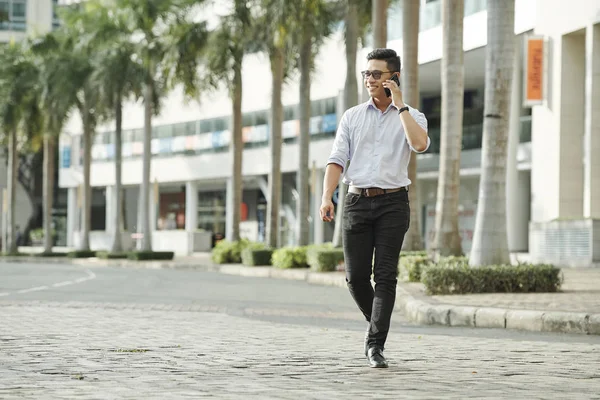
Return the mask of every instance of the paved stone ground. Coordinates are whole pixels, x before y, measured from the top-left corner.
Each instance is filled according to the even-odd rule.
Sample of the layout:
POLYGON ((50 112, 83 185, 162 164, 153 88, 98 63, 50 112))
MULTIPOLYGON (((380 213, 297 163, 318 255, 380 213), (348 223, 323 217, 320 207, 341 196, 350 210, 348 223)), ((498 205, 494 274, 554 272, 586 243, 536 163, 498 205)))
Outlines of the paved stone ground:
POLYGON ((402 287, 406 288, 410 293, 418 295, 429 301, 436 301, 440 303, 465 306, 488 307, 550 311, 562 311, 600 313, 600 268, 566 268, 562 269, 564 276, 564 282, 560 293, 504 293, 461 295, 448 295, 426 296, 424 286, 420 283, 401 283, 402 287))
POLYGON ((599 344, 527 341, 410 334, 391 334, 386 353, 392 367, 386 370, 374 370, 367 367, 362 351, 363 332, 280 324, 230 316, 201 306, 177 306, 82 303, 17 303, 0 302, 0 399, 76 398, 80 399, 153 398, 298 399, 409 398, 600 398, 600 373, 598 369, 599 344))

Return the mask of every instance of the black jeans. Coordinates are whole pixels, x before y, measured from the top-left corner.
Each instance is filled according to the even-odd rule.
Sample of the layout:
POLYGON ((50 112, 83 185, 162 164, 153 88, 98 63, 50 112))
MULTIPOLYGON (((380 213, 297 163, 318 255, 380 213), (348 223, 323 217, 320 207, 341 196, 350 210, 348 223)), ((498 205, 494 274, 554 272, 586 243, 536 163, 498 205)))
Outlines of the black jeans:
POLYGON ((396 293, 398 260, 403 241, 410 222, 410 210, 407 191, 401 191, 372 197, 366 197, 351 193, 346 195, 343 226, 343 241, 347 284, 351 294, 359 308, 369 323, 368 346, 378 346, 383 349, 388 334, 396 293), (375 288, 371 285, 371 275, 373 271, 375 288))

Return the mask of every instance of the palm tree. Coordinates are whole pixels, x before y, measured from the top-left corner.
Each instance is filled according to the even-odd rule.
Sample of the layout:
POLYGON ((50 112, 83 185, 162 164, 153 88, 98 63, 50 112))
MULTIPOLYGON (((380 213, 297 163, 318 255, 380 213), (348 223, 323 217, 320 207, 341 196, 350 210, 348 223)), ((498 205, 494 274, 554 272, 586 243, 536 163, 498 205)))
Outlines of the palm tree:
POLYGON ((463 22, 464 14, 464 0, 442 0, 443 53, 442 60, 442 107, 441 130, 440 167, 436 208, 435 235, 431 249, 435 256, 462 255, 461 240, 458 229, 458 200, 460 181, 460 161, 462 137, 464 82, 463 22))
POLYGON ((207 66, 208 71, 204 74, 209 87, 220 88, 224 83, 227 85, 232 102, 232 118, 231 122, 232 142, 229 149, 232 160, 232 181, 228 190, 232 190, 232 204, 228 205, 227 216, 232 219, 225 236, 228 240, 236 241, 240 239, 241 202, 243 189, 242 168, 243 143, 242 136, 242 65, 245 54, 255 47, 252 37, 251 30, 253 26, 250 3, 243 0, 233 0, 233 9, 231 14, 221 18, 221 23, 218 29, 212 32, 206 52, 207 66))
POLYGON ((121 205, 123 192, 122 185, 122 135, 123 103, 131 94, 135 94, 138 99, 141 95, 142 79, 144 72, 140 64, 134 61, 135 48, 129 39, 130 32, 128 32, 122 20, 122 14, 116 14, 109 15, 110 9, 104 7, 103 12, 97 14, 97 23, 95 35, 99 39, 92 62, 93 71, 91 78, 92 84, 99 93, 99 100, 107 110, 113 110, 108 114, 115 119, 115 191, 113 199, 115 205, 112 209, 113 226, 111 252, 118 253, 123 251, 122 236, 123 222, 121 205))
POLYGON ((387 16, 388 0, 372 0, 372 20, 373 42, 373 48, 385 48, 387 45, 387 16))
MULTIPOLYGON (((358 104, 359 99, 356 68, 358 43, 361 37, 365 35, 366 28, 369 24, 371 19, 369 14, 365 11, 371 9, 371 0, 346 0, 345 27, 346 75, 344 93, 344 104, 343 109, 346 110, 358 104)), ((342 229, 344 209, 344 198, 346 194, 347 188, 341 179, 338 186, 338 200, 335 219, 333 239, 332 244, 336 247, 342 247, 342 229)))
POLYGON ((506 170, 508 151, 508 137, 511 90, 515 54, 514 33, 514 24, 515 4, 514 0, 505 0, 497 2, 489 2, 487 10, 488 26, 488 44, 486 50, 486 83, 482 156, 482 171, 473 244, 468 262, 473 266, 503 264, 510 263, 506 221, 506 170))
MULTIPOLYGON (((403 47, 402 51, 404 68, 402 74, 402 85, 403 97, 406 103, 415 107, 419 107, 419 85, 418 62, 418 48, 419 30, 420 2, 416 1, 404 0, 402 13, 403 23, 403 47)), ((408 168, 408 176, 411 182, 409 193, 409 201, 411 205, 410 226, 405 238, 403 245, 403 250, 421 250, 423 247, 420 225, 420 206, 418 194, 417 169, 417 154, 412 152, 408 168)))
POLYGON ((299 48, 298 62, 300 73, 300 101, 299 105, 300 117, 299 150, 299 161, 296 186, 298 191, 296 229, 297 244, 301 246, 309 244, 309 185, 310 109, 310 97, 311 75, 314 65, 314 59, 319 48, 323 41, 332 32, 333 10, 331 3, 321 0, 307 0, 293 4, 298 8, 293 12, 297 17, 296 21, 294 42, 299 48))
POLYGON ((34 134, 33 130, 39 127, 38 120, 39 114, 36 110, 38 97, 37 86, 37 71, 23 44, 12 43, 3 47, 0 59, 0 74, 3 78, 0 82, 0 131, 6 135, 8 140, 7 198, 7 234, 6 243, 3 243, 5 253, 12 254, 17 253, 17 246, 15 238, 17 167, 18 156, 17 149, 18 134, 24 131, 29 138, 34 134))
POLYGON ((269 172, 268 183, 269 198, 267 205, 267 244, 272 247, 278 247, 279 217, 282 187, 281 164, 282 129, 283 118, 282 89, 285 77, 290 68, 290 64, 285 61, 291 59, 291 33, 289 28, 292 24, 292 3, 285 0, 261 0, 259 21, 256 25, 261 27, 257 33, 257 42, 262 43, 269 56, 272 75, 272 87, 270 125, 270 137, 269 144, 271 155, 271 167, 269 172))
POLYGON ((136 52, 140 59, 144 72, 143 78, 144 126, 142 182, 140 186, 140 215, 142 219, 138 225, 142 238, 140 251, 152 251, 150 215, 150 179, 151 157, 152 117, 159 109, 159 100, 164 94, 166 90, 177 82, 184 82, 186 94, 193 95, 198 89, 198 79, 196 72, 200 51, 206 40, 206 24, 190 22, 197 10, 194 6, 200 5, 201 0, 118 0, 118 7, 112 12, 122 12, 127 22, 127 26, 136 42, 136 52))

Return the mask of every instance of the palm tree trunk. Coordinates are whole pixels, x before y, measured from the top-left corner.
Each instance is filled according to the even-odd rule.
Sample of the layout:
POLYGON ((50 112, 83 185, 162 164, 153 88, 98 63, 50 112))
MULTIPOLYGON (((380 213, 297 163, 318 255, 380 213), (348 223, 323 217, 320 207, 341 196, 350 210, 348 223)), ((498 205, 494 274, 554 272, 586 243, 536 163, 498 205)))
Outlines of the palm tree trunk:
POLYGON ((8 203, 7 220, 7 231, 6 238, 7 242, 5 248, 7 254, 13 254, 17 252, 17 246, 15 233, 16 225, 16 209, 17 167, 17 148, 16 144, 17 140, 17 134, 16 129, 11 129, 9 134, 8 155, 8 165, 7 188, 8 203))
MULTIPOLYGON (((418 59, 418 50, 420 3, 419 1, 403 1, 403 51, 404 67, 402 75, 402 87, 403 97, 406 103, 418 108, 420 103, 419 88, 418 59)), ((420 213, 421 205, 419 201, 418 191, 417 170, 417 153, 411 153, 408 169, 408 176, 411 182, 409 193, 410 213, 410 226, 405 238, 403 245, 403 250, 412 251, 423 249, 423 243, 421 234, 420 213)))
POLYGON ((458 207, 460 180, 460 162, 462 135, 464 84, 463 22, 464 12, 464 0, 442 0, 443 25, 442 89, 441 147, 440 154, 440 167, 436 208, 435 233, 432 250, 436 256, 462 255, 462 247, 458 227, 458 207))
POLYGON ((233 210, 227 210, 233 214, 231 232, 231 238, 227 239, 237 242, 240 238, 241 207, 243 190, 242 169, 243 148, 242 131, 242 74, 241 70, 242 64, 242 57, 235 65, 234 70, 232 105, 233 108, 232 113, 233 118, 232 125, 232 145, 231 150, 233 163, 232 170, 233 210))
POLYGON ((372 19, 373 41, 373 48, 385 48, 387 45, 387 16, 388 0, 372 0, 372 19))
POLYGON ((92 130, 91 116, 89 114, 89 109, 86 102, 84 106, 84 114, 83 119, 84 121, 83 146, 84 151, 83 156, 83 189, 82 204, 81 237, 79 250, 84 251, 90 250, 89 238, 91 227, 91 198, 92 194, 90 181, 91 159, 91 152, 92 130))
MULTIPOLYGON (((358 87, 356 73, 356 61, 358 45, 359 33, 358 11, 357 0, 348 0, 348 5, 345 24, 346 29, 345 36, 346 68, 346 76, 344 92, 344 111, 358 104, 358 87)), ((344 200, 347 188, 340 178, 338 189, 338 201, 335 216, 335 221, 333 239, 332 243, 334 247, 341 247, 343 243, 342 240, 342 230, 344 210, 344 200)))
POLYGON ((472 247, 469 262, 473 266, 504 264, 510 263, 508 245, 506 215, 506 170, 508 151, 508 136, 511 92, 515 53, 514 49, 514 24, 515 0, 489 1, 487 10, 488 26, 488 44, 486 50, 486 74, 482 158, 482 168, 476 222, 472 247))
POLYGON ((279 216, 281 197, 281 187, 282 181, 280 165, 281 161, 283 110, 281 95, 284 75, 284 53, 282 48, 276 47, 271 55, 272 85, 271 136, 269 144, 271 152, 271 169, 269 175, 269 197, 267 205, 267 244, 272 247, 278 247, 279 225, 279 216))
POLYGON ((44 152, 43 185, 43 218, 44 240, 44 253, 51 253, 53 246, 52 223, 52 219, 53 197, 55 164, 54 160, 55 154, 55 144, 54 137, 50 134, 46 134, 44 137, 44 152))
POLYGON ((152 81, 147 81, 144 86, 144 130, 143 153, 143 171, 140 197, 141 201, 140 206, 140 212, 141 220, 139 224, 142 236, 141 243, 141 251, 151 251, 152 249, 150 222, 150 182, 151 152, 152 120, 153 90, 152 81))
POLYGON ((307 245, 309 241, 309 205, 310 201, 309 196, 309 157, 310 135, 309 127, 310 121, 310 96, 312 53, 312 40, 311 33, 307 25, 303 34, 303 40, 300 50, 300 105, 299 103, 300 119, 299 154, 299 163, 297 175, 297 188, 299 196, 297 203, 297 244, 301 246, 307 245))
POLYGON ((114 225, 113 230, 113 235, 111 249, 111 253, 119 253, 123 250, 122 241, 122 209, 121 205, 122 193, 122 109, 121 96, 117 94, 117 99, 115 107, 116 126, 115 133, 115 189, 114 198, 109 200, 114 200, 114 204, 112 208, 114 225))

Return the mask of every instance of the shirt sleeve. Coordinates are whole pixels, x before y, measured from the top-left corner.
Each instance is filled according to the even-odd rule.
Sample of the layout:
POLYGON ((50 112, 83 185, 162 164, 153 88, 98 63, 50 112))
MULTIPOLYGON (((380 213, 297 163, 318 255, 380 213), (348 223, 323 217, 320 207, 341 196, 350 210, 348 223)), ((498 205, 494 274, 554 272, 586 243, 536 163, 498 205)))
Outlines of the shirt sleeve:
POLYGON ((331 153, 327 161, 327 164, 334 163, 342 167, 342 171, 345 170, 347 163, 350 159, 350 140, 348 118, 348 112, 346 111, 342 116, 340 123, 337 130, 331 153))
MULTIPOLYGON (((425 132, 428 132, 428 122, 424 114, 418 110, 411 107, 409 109, 410 114, 419 126, 425 130, 425 132)), ((418 151, 413 148, 409 142, 409 146, 411 150, 417 153, 423 153, 429 149, 431 141, 429 135, 427 138, 427 145, 423 151, 418 151)))

